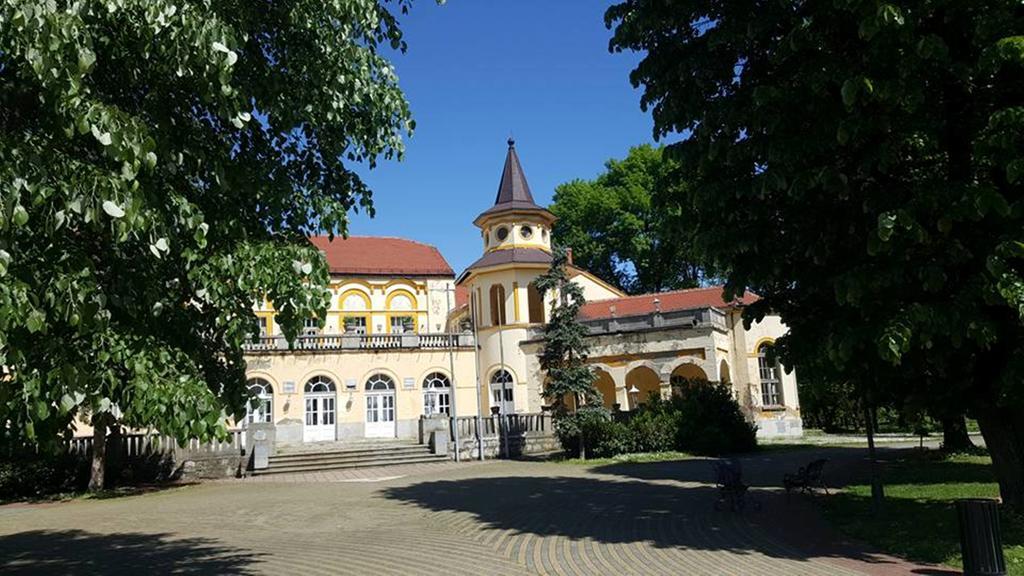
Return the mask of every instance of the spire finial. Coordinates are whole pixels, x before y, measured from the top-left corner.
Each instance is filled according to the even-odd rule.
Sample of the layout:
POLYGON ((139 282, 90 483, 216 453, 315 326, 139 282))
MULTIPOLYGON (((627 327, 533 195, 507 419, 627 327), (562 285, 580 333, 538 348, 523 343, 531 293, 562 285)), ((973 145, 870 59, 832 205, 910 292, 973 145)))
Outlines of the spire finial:
POLYGON ((507 143, 510 149, 515 147, 515 141, 514 137, 510 135, 507 141, 507 143))

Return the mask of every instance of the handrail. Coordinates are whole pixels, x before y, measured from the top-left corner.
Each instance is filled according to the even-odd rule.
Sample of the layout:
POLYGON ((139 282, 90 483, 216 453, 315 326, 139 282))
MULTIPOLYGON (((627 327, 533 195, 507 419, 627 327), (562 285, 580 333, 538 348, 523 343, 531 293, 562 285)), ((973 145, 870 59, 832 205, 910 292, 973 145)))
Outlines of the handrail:
MULTIPOLYGON (((202 454, 241 453, 245 448, 245 431, 241 429, 233 429, 229 431, 230 437, 224 441, 213 440, 206 442, 201 442, 197 439, 190 439, 183 445, 179 446, 177 442, 173 437, 156 433, 140 433, 124 434, 120 438, 122 448, 128 457, 134 457, 149 454, 180 451, 202 454)), ((93 436, 73 437, 67 444, 67 451, 72 454, 79 455, 85 455, 91 450, 93 442, 93 436)), ((108 442, 112 436, 108 434, 108 442)))
MULTIPOLYGON (((516 413, 502 416, 492 415, 480 417, 480 436, 485 437, 497 437, 501 431, 505 431, 509 434, 553 434, 552 416, 548 413, 516 413)), ((457 426, 460 438, 477 438, 477 416, 463 416, 451 419, 450 431, 453 435, 457 426)))
POLYGON ((473 335, 469 333, 406 333, 402 334, 310 334, 297 336, 291 348, 283 335, 257 336, 242 346, 247 353, 261 353, 292 350, 307 351, 408 349, 431 349, 470 348, 474 345, 473 335))

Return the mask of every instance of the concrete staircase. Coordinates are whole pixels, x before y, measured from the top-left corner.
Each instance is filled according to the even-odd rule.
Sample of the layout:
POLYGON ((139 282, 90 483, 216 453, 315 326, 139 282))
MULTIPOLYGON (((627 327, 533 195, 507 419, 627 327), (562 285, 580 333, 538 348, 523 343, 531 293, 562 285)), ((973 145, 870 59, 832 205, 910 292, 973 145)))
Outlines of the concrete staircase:
POLYGON ((448 456, 431 454, 429 446, 406 441, 358 441, 346 443, 333 442, 310 444, 279 450, 278 454, 269 457, 269 466, 265 469, 252 471, 252 475, 262 475, 309 472, 420 463, 443 462, 448 460, 448 456))

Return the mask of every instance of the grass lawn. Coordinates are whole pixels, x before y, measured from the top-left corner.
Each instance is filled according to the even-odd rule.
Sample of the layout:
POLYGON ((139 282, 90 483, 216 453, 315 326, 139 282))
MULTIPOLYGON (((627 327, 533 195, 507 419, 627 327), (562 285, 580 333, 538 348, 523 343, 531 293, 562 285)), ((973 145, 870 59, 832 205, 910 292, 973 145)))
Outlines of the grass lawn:
MULTIPOLYGON (((936 452, 927 452, 887 464, 884 475, 886 501, 884 513, 876 517, 871 511, 870 487, 866 478, 825 500, 825 512, 830 521, 845 533, 885 551, 914 560, 942 564, 961 569, 958 527, 954 503, 955 499, 978 497, 993 498, 998 496, 998 488, 990 467, 990 457, 982 455, 957 455, 946 457, 936 452)), ((1004 514, 1002 518, 1003 543, 1009 575, 1024 576, 1024 518, 1004 514)))
POLYGON ((634 463, 646 463, 682 460, 694 458, 694 456, 683 452, 667 451, 668 452, 644 453, 638 453, 624 454, 606 458, 592 458, 585 460, 577 458, 566 458, 563 456, 556 456, 549 461, 566 464, 577 465, 600 466, 613 464, 634 463))

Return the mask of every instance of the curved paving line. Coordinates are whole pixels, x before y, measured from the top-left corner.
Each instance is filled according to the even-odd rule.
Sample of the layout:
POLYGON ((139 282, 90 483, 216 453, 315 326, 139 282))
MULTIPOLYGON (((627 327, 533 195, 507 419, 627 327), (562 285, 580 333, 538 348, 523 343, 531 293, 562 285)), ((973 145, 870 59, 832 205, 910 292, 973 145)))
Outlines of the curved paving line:
POLYGON ((485 565, 489 574, 501 574, 520 575, 530 573, 522 567, 509 564, 483 550, 470 546, 443 545, 437 539, 417 533, 388 533, 388 538, 396 541, 401 547, 392 549, 382 548, 380 539, 332 541, 337 551, 316 541, 308 542, 306 546, 290 546, 291 551, 298 548, 305 564, 311 558, 320 558, 321 565, 330 567, 327 574, 342 567, 355 565, 359 567, 356 573, 367 574, 392 574, 441 573, 477 575, 485 565), (344 557, 338 554, 342 549, 345 553, 344 557))

